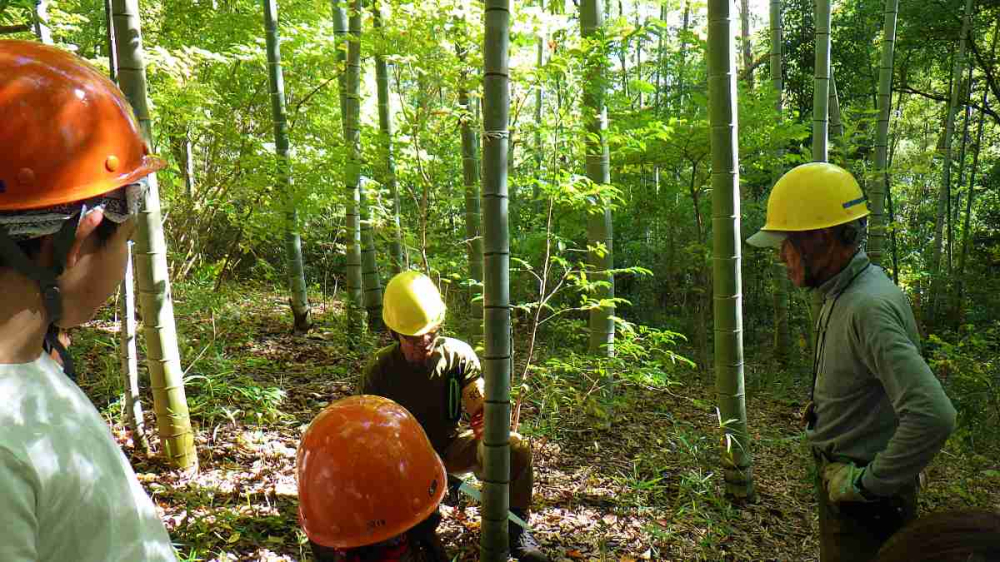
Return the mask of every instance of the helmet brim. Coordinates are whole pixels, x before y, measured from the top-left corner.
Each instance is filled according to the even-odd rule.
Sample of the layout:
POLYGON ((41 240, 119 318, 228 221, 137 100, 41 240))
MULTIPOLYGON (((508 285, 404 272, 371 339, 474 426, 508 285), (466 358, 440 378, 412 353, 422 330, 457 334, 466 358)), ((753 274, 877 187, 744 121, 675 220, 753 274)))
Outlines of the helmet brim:
POLYGON ((745 241, 752 246, 763 248, 780 248, 787 237, 787 232, 760 230, 745 241))

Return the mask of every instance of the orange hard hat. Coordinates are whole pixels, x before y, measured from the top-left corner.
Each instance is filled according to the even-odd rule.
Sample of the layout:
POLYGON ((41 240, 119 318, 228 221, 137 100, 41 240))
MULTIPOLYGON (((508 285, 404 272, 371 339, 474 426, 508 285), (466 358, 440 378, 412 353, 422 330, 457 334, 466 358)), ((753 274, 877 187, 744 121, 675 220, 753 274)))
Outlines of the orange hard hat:
POLYGON ((0 40, 0 210, 11 211, 37 209, 75 202, 104 194, 132 183, 165 166, 165 161, 150 155, 128 103, 119 89, 107 78, 79 57, 53 47, 26 41, 0 40))
POLYGON ((435 511, 445 492, 447 483, 444 465, 432 447, 422 427, 409 411, 392 400, 372 395, 362 395, 342 399, 325 408, 309 425, 298 448, 296 470, 298 483, 300 524, 311 541, 325 547, 347 549, 378 543, 397 536, 423 521, 435 511))

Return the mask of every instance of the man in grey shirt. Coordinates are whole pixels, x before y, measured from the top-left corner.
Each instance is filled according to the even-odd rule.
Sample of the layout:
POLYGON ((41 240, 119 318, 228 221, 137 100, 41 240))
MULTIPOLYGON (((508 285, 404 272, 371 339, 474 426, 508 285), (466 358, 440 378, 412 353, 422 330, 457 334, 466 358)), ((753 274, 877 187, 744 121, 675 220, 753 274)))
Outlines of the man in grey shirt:
POLYGON ((829 163, 808 163, 790 170, 775 185, 768 200, 767 223, 747 242, 755 246, 778 248, 793 285, 820 291, 824 302, 817 321, 812 400, 807 411, 807 433, 818 467, 817 489, 822 562, 860 562, 873 559, 882 543, 915 516, 919 474, 943 446, 955 423, 955 410, 920 353, 919 333, 907 298, 880 267, 873 265, 862 248, 868 211, 862 191, 850 173, 829 163))

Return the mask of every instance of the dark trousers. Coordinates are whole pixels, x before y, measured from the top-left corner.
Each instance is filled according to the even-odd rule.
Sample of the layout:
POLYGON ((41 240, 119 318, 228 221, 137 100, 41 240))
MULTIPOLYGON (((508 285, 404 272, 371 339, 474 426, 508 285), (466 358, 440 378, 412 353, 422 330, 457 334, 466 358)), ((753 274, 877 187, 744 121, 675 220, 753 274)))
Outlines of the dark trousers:
POLYGON ((875 502, 844 502, 835 506, 830 503, 822 481, 824 460, 817 459, 816 493, 818 502, 820 537, 820 562, 866 562, 874 559, 880 548, 893 534, 916 517, 917 483, 905 486, 894 495, 875 502))
MULTIPOLYGON (((530 508, 533 489, 533 464, 532 453, 529 442, 516 433, 512 433, 510 440, 510 471, 509 504, 511 509, 525 512, 530 508)), ((483 449, 481 440, 476 440, 471 430, 466 430, 460 434, 449 444, 442 457, 446 470, 449 474, 461 475, 473 472, 481 481, 483 478, 483 449)))

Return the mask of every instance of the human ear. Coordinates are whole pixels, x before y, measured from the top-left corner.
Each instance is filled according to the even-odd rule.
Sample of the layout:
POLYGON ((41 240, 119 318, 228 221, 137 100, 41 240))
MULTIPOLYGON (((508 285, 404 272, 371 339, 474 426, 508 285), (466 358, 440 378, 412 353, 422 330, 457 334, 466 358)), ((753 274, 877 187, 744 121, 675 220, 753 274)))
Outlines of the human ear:
POLYGON ((104 219, 103 210, 97 209, 86 214, 79 222, 76 233, 76 238, 71 246, 66 258, 66 268, 73 267, 78 261, 82 253, 83 246, 87 239, 94 234, 97 228, 104 219))

